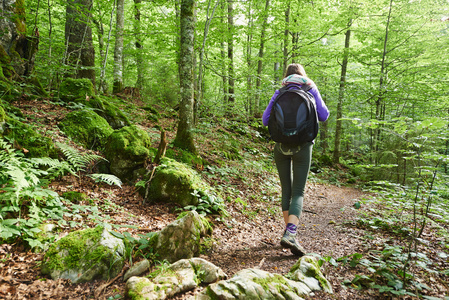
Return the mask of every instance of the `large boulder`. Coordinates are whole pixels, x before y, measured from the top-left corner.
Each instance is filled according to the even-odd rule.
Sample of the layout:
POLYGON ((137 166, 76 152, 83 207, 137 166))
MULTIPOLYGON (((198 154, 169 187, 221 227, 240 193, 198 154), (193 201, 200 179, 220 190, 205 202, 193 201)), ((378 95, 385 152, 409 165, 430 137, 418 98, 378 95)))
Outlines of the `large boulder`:
POLYGON ((197 172, 187 165, 172 159, 165 157, 157 168, 149 184, 147 196, 148 200, 153 201, 163 201, 177 204, 183 207, 190 205, 198 205, 200 197, 207 197, 213 192, 213 188, 208 185, 200 176, 197 172))
POLYGON ((50 246, 49 250, 45 253, 41 268, 41 273, 50 275, 52 279, 68 279, 75 283, 88 282, 98 278, 107 280, 116 276, 121 270, 124 264, 124 258, 125 248, 122 240, 113 236, 108 230, 100 226, 98 227, 70 233, 50 246))
POLYGON ((201 284, 209 284, 228 277, 220 268, 205 260, 200 258, 193 258, 191 259, 183 259, 176 262, 171 265, 166 269, 162 269, 161 273, 151 280, 145 277, 132 277, 127 281, 126 290, 127 296, 131 299, 147 299, 162 300, 193 289, 197 287, 201 284))
POLYGON ((74 111, 66 115, 64 119, 59 124, 59 128, 68 136, 88 149, 102 149, 105 145, 107 138, 112 134, 113 130, 106 120, 90 109, 79 110, 74 111))
POLYGON ((151 141, 149 135, 143 130, 134 125, 126 126, 118 130, 115 130, 108 138, 104 153, 110 164, 111 173, 115 175, 124 181, 132 181, 134 171, 144 167, 144 163, 150 156, 150 149, 151 141))
POLYGON ((104 118, 109 124, 113 129, 119 129, 125 126, 131 125, 131 123, 126 115, 117 107, 111 103, 111 98, 106 97, 102 96, 94 96, 86 102, 88 106, 94 108, 97 114, 104 118))
POLYGON ((207 220, 196 212, 194 211, 190 211, 185 213, 184 213, 182 217, 171 223, 154 235, 151 239, 150 243, 159 260, 166 260, 172 263, 180 259, 185 259, 194 257, 199 255, 201 248, 201 238, 213 232, 211 226, 207 220))
POLYGON ((81 101, 81 102, 86 100, 86 98, 92 97, 95 93, 94 87, 90 79, 86 78, 65 78, 61 83, 59 92, 60 94, 60 98, 64 101, 68 102, 73 101, 81 101))

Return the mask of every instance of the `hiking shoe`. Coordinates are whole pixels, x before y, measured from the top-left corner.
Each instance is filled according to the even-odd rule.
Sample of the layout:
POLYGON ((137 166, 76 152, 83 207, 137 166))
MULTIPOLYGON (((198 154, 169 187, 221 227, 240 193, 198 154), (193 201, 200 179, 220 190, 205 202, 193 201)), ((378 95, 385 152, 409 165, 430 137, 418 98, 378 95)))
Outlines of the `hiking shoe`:
POLYGON ((287 230, 284 233, 283 237, 281 239, 281 245, 285 248, 289 248, 294 255, 300 256, 304 256, 306 253, 305 249, 301 246, 299 244, 297 240, 296 239, 296 235, 291 233, 287 230))

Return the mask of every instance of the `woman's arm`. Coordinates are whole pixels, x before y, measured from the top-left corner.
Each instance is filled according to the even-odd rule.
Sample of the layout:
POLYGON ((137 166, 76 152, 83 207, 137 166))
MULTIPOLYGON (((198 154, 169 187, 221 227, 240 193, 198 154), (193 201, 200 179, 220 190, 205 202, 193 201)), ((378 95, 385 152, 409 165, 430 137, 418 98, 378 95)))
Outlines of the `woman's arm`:
POLYGON ((262 118, 263 124, 264 126, 268 126, 268 123, 271 111, 273 104, 273 103, 275 99, 279 93, 279 90, 276 90, 270 101, 263 114, 262 118))
POLYGON ((329 111, 326 105, 322 99, 319 90, 315 87, 314 87, 308 91, 315 97, 317 113, 319 121, 323 122, 327 120, 329 116, 329 111))

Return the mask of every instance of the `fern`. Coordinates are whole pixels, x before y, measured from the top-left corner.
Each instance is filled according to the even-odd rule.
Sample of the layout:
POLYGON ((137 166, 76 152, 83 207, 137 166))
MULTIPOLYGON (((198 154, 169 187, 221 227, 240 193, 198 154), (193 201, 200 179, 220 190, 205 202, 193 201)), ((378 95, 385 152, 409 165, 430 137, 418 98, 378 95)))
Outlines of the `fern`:
POLYGON ((82 153, 76 149, 68 145, 60 143, 56 143, 57 147, 60 148, 69 163, 73 168, 75 172, 86 171, 87 167, 91 164, 96 162, 100 160, 105 160, 104 158, 98 155, 89 153, 82 153))
POLYGON ((94 173, 96 174, 92 174, 86 175, 92 178, 96 182, 102 182, 106 183, 110 185, 115 185, 121 187, 122 182, 121 181, 117 176, 110 174, 94 173))

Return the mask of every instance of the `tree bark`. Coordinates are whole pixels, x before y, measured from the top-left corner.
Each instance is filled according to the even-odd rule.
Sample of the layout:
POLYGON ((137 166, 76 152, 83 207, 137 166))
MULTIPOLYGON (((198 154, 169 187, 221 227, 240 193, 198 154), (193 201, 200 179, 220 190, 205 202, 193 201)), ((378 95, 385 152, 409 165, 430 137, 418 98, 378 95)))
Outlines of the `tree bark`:
POLYGON ((136 51, 136 66, 137 76, 136 87, 140 90, 142 90, 144 78, 143 80, 144 62, 143 56, 142 54, 143 48, 141 36, 141 13, 140 8, 142 1, 143 0, 134 0, 135 14, 135 33, 136 39, 135 43, 136 51))
POLYGON ((0 11, 0 35, 0 79, 6 80, 8 79, 17 80, 21 76, 27 76, 31 74, 34 68, 34 58, 38 49, 39 39, 39 33, 36 27, 33 37, 26 37, 26 19, 25 4, 23 0, 1 0, 0 4, 2 8, 0 11))
POLYGON ((124 0, 117 0, 116 26, 116 34, 114 54, 114 71, 113 92, 114 94, 119 93, 123 90, 123 42, 124 20, 124 0))
POLYGON ((89 78, 95 87, 95 51, 92 40, 92 30, 90 26, 92 17, 90 11, 92 8, 92 0, 68 0, 66 10, 65 37, 67 47, 66 52, 66 63, 70 66, 74 68, 75 72, 69 72, 66 76, 78 78, 89 78))
POLYGON ((253 82, 252 81, 253 77, 252 62, 252 50, 253 28, 252 2, 252 0, 246 2, 248 3, 247 14, 248 24, 246 53, 247 71, 247 103, 250 116, 255 114, 255 112, 253 100, 254 99, 253 95, 252 86, 253 82))
POLYGON ((232 116, 233 105, 232 105, 235 100, 234 87, 235 84, 234 79, 234 37, 233 33, 234 29, 234 17, 233 0, 228 0, 228 101, 230 105, 228 105, 228 111, 232 116))
POLYGON ((193 153, 198 153, 194 143, 194 136, 193 132, 194 122, 193 108, 194 102, 194 75, 193 77, 194 67, 193 63, 194 61, 194 12, 195 0, 181 0, 181 6, 180 25, 181 29, 180 56, 180 71, 181 103, 179 111, 179 120, 176 137, 174 143, 178 147, 189 151, 193 153))
MULTIPOLYGON (((376 120, 380 121, 384 119, 385 109, 384 99, 386 87, 386 81, 388 71, 386 66, 387 52, 388 37, 389 33, 389 28, 391 17, 392 12, 393 0, 390 0, 389 12, 388 13, 384 39, 381 66, 379 82, 379 89, 378 96, 376 100, 376 109, 375 116, 376 120)), ((381 133, 380 124, 374 130, 373 145, 372 149, 373 153, 374 163, 377 164, 377 159, 381 137, 381 133)))
POLYGON ((261 84, 261 80, 263 65, 263 61, 265 41, 265 37, 266 29, 268 21, 268 9, 270 2, 269 0, 266 0, 262 27, 260 41, 259 51, 258 58, 258 62, 257 75, 256 84, 255 107, 255 117, 259 117, 260 111, 260 96, 261 84))
POLYGON ((289 31, 290 15, 290 11, 291 1, 289 0, 288 3, 287 7, 285 11, 285 25, 284 36, 283 55, 283 74, 287 73, 286 72, 287 67, 288 63, 288 46, 290 30, 289 31))
POLYGON ((347 29, 345 36, 345 41, 343 61, 341 67, 341 72, 338 98, 336 116, 336 125, 334 145, 333 160, 334 163, 338 163, 341 155, 340 149, 341 145, 342 125, 342 120, 341 122, 342 114, 342 110, 346 81, 346 77, 348 61, 350 42, 350 37, 351 31, 347 29))

